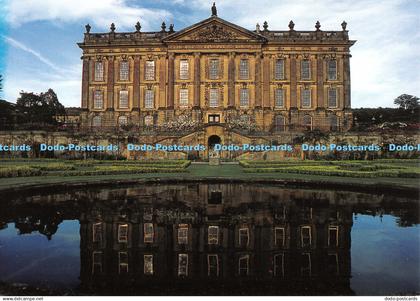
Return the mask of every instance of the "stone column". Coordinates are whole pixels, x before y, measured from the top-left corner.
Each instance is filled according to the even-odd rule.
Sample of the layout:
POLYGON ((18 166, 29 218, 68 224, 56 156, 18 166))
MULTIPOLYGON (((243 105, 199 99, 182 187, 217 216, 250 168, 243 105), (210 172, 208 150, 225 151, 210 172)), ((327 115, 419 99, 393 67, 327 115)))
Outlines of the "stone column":
POLYGON ((173 109, 174 107, 174 59, 174 53, 169 53, 168 60, 168 82, 167 101, 167 109, 173 109))
POLYGON ((255 108, 260 108, 262 107, 261 94, 261 58, 262 54, 261 53, 257 53, 256 55, 255 66, 255 108))
POLYGON ((108 59, 108 65, 107 92, 107 109, 112 111, 114 108, 114 60, 114 56, 109 56, 108 59))
POLYGON ((235 106, 235 53, 231 53, 229 54, 228 73, 228 108, 234 108, 235 106))
POLYGON ((266 108, 270 108, 271 104, 270 103, 270 90, 269 92, 270 86, 270 57, 266 54, 263 59, 263 107, 266 108))
POLYGON ((82 90, 81 95, 82 93, 81 102, 81 107, 82 109, 86 109, 88 108, 89 94, 89 80, 90 82, 89 73, 89 58, 87 57, 83 57, 82 81, 82 90))
POLYGON ((344 62, 343 66, 344 70, 343 72, 344 92, 344 108, 351 108, 351 97, 350 78, 350 59, 351 55, 350 54, 346 54, 345 56, 344 54, 344 62))
POLYGON ((324 62, 321 56, 322 55, 317 55, 317 74, 316 78, 317 84, 317 107, 320 108, 324 108, 324 83, 324 79, 323 72, 324 62))
POLYGON ((292 54, 290 58, 290 107, 293 108, 297 108, 297 83, 296 64, 296 55, 292 54))
POLYGON ((195 109, 199 109, 200 107, 200 87, 201 83, 200 66, 200 53, 194 53, 194 89, 193 108, 195 109))
POLYGON ((136 55, 135 57, 134 55, 134 61, 133 80, 133 109, 135 110, 139 110, 140 108, 140 56, 136 55))

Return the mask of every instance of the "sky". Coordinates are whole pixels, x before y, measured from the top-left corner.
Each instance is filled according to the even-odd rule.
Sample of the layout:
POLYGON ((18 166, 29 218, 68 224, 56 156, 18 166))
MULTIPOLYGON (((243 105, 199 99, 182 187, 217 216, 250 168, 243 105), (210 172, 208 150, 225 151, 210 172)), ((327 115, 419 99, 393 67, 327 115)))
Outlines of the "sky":
MULTIPOLYGON (((118 31, 134 31, 134 26, 137 21, 141 21, 142 31, 159 31, 162 21, 175 24, 176 31, 209 17, 212 0, 147 0, 141 1, 123 0, 0 0, 0 72, 3 76, 3 90, 0 97, 14 103, 22 90, 39 93, 52 88, 65 106, 80 106, 81 78, 81 51, 76 44, 83 40, 84 25, 88 23, 92 26, 91 32, 108 32, 110 24, 114 22, 118 31)), ((288 30, 288 24, 291 19, 295 22, 295 30, 313 30, 316 20, 321 21, 321 30, 341 30, 341 23, 344 19, 348 24, 350 39, 357 40, 356 44, 351 48, 352 107, 394 107, 393 100, 398 96, 405 93, 420 97, 420 0, 353 0, 349 1, 331 0, 295 0, 291 1, 255 0, 223 0, 216 3, 219 17, 254 31, 257 21, 260 25, 266 20, 271 30, 288 30)))

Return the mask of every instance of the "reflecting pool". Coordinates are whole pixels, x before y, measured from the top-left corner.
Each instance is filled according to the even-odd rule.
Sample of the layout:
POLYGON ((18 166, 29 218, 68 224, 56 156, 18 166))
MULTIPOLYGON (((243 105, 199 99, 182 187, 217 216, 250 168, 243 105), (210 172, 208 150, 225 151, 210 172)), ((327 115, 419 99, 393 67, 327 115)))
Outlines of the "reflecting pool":
POLYGON ((338 191, 292 189, 266 185, 240 184, 192 184, 150 185, 102 189, 98 188, 57 192, 40 191, 36 193, 0 196, 0 281, 4 287, 43 288, 54 294, 87 295, 367 295, 418 294, 420 290, 420 254, 419 207, 417 198, 338 191))

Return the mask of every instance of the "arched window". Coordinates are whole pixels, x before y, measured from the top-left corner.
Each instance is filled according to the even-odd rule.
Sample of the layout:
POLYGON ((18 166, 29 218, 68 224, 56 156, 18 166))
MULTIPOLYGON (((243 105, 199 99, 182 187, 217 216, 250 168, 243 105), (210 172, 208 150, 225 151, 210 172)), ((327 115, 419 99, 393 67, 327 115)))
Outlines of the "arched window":
POLYGON ((339 118, 335 115, 331 115, 329 119, 330 125, 330 130, 333 131, 338 131, 339 129, 339 118))
POLYGON ((145 115, 144 122, 145 126, 153 126, 153 116, 151 115, 147 115, 146 117, 145 115))
POLYGON ((305 129, 309 131, 313 129, 312 118, 310 115, 305 115, 303 118, 303 125, 305 129))
POLYGON ((281 132, 285 131, 285 119, 283 115, 276 115, 275 117, 275 121, 274 128, 276 132, 281 132))
POLYGON ((127 125, 128 123, 128 117, 126 116, 119 116, 118 119, 118 125, 120 126, 127 125))
POLYGON ((92 126, 95 127, 100 127, 102 124, 101 116, 97 115, 98 116, 94 116, 92 120, 92 126))

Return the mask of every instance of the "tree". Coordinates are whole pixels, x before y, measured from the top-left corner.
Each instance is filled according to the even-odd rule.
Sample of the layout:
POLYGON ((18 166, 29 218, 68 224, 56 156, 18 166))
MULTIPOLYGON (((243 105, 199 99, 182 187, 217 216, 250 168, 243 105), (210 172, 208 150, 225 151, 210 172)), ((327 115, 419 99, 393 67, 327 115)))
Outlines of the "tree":
POLYGON ((415 96, 406 94, 403 94, 399 96, 394 100, 394 104, 398 105, 400 109, 409 110, 411 110, 419 108, 419 98, 415 96))
POLYGON ((3 77, 0 73, 0 92, 4 91, 3 90, 3 86, 2 84, 3 78, 3 77))
POLYGON ((21 92, 20 96, 17 100, 16 105, 17 110, 22 114, 23 118, 22 122, 25 123, 29 122, 31 123, 52 124, 56 124, 55 116, 65 114, 65 110, 63 105, 59 101, 55 92, 50 88, 46 93, 36 94, 32 92, 21 92))

